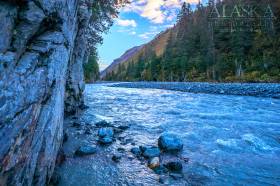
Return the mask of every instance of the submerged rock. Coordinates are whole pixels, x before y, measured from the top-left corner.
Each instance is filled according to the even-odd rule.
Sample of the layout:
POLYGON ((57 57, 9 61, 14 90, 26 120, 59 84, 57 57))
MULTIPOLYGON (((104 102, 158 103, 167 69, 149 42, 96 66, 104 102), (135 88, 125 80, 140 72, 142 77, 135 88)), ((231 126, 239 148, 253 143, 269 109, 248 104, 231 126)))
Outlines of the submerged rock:
POLYGON ((115 162, 119 162, 121 159, 122 158, 120 154, 116 154, 112 156, 112 160, 115 162))
POLYGON ((79 148, 75 153, 75 155, 80 156, 95 154, 97 151, 96 147, 92 146, 81 146, 83 147, 79 147, 79 148))
POLYGON ((141 155, 141 151, 140 148, 136 147, 134 147, 131 149, 131 153, 132 153, 137 156, 140 156, 141 155))
POLYGON ((154 169, 160 166, 160 162, 159 157, 155 157, 151 159, 148 161, 148 167, 152 169, 154 169))
POLYGON ((164 165, 167 169, 173 172, 181 172, 183 168, 182 163, 174 161, 175 162, 168 162, 168 163, 164 165))
POLYGON ((150 158, 157 157, 160 155, 160 151, 158 147, 141 147, 140 150, 142 151, 142 155, 146 158, 150 158))
POLYGON ((166 134, 162 134, 158 140, 158 144, 160 148, 164 151, 169 152, 177 152, 182 150, 183 148, 183 144, 182 140, 177 137, 176 135, 168 133, 164 133, 166 134))

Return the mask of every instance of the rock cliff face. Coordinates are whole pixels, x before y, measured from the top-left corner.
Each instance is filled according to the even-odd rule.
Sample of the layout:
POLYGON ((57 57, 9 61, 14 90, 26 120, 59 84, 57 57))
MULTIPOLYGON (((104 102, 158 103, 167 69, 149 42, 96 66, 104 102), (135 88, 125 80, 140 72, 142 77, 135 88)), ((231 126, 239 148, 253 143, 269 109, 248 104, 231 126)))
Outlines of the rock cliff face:
POLYGON ((56 157, 62 142, 64 110, 68 113, 74 113, 83 106, 82 94, 84 89, 82 64, 87 58, 84 33, 91 14, 91 0, 8 0, 0 2, 0 117, 0 185, 43 185, 50 181, 54 168, 56 157))

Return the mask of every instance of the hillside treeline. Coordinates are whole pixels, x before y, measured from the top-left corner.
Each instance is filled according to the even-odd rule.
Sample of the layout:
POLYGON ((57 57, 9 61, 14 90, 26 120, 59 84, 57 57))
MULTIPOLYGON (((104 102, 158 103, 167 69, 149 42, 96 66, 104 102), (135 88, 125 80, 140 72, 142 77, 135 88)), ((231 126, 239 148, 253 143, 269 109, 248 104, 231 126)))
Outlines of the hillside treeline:
POLYGON ((239 0, 237 2, 225 0, 215 3, 211 1, 206 5, 198 4, 194 10, 189 4, 184 3, 181 10, 178 15, 178 19, 174 27, 164 32, 168 38, 163 54, 157 55, 155 50, 152 49, 138 54, 137 59, 135 57, 120 65, 111 73, 106 76, 105 80, 132 81, 212 81, 235 82, 280 82, 280 29, 279 25, 280 11, 280 2, 276 1, 272 1, 268 7, 268 1, 253 0, 243 1, 241 5, 239 0), (257 7, 252 14, 253 15, 241 19, 257 19, 252 21, 252 25, 246 25, 245 29, 234 28, 215 26, 211 26, 211 18, 217 18, 223 14, 223 9, 230 16, 237 19, 250 10, 242 9, 249 4, 257 7), (258 28, 253 25, 253 21, 258 22, 260 18, 255 15, 265 16, 264 20, 268 21, 266 26, 258 28), (215 6, 221 15, 217 15, 215 6), (268 10, 271 6, 271 12, 268 10))

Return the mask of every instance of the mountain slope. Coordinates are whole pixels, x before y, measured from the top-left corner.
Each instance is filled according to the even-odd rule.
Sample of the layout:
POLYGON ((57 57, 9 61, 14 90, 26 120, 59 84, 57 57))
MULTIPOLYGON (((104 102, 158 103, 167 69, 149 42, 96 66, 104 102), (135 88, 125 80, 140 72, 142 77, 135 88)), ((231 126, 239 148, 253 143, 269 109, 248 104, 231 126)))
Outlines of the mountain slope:
POLYGON ((113 61, 105 70, 101 72, 100 78, 103 79, 108 80, 109 77, 113 74, 118 72, 120 66, 127 66, 127 64, 133 61, 138 61, 140 57, 141 58, 151 55, 154 53, 158 56, 162 56, 164 52, 168 42, 168 38, 170 37, 170 29, 167 29, 167 30, 157 35, 153 40, 146 44, 139 46, 134 47, 128 50, 119 58, 113 61))
POLYGON ((107 74, 111 73, 119 64, 121 64, 129 59, 142 49, 143 46, 137 46, 135 47, 134 47, 128 50, 119 58, 114 60, 106 69, 101 72, 100 77, 101 79, 105 78, 107 74))

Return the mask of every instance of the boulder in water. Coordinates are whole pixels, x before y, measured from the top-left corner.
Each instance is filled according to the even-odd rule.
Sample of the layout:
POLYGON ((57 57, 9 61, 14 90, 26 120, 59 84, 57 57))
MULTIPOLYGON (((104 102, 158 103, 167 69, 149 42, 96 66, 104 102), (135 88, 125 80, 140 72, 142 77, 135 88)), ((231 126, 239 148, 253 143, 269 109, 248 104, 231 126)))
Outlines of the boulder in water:
POLYGON ((109 144, 113 142, 113 138, 114 132, 112 128, 100 128, 98 132, 99 140, 100 143, 103 144, 109 144))
POLYGON ((162 134, 158 140, 158 144, 161 149, 166 152, 177 152, 183 149, 183 144, 182 140, 175 135, 170 133, 164 133, 166 134, 162 134))

